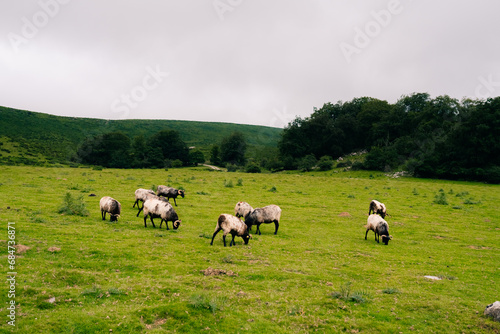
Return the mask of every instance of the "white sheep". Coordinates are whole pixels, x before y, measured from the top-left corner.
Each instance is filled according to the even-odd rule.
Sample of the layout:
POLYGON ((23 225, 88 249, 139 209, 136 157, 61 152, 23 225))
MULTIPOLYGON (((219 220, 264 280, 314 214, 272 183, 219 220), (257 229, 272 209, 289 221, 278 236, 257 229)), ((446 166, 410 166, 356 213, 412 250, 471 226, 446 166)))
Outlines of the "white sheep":
POLYGON ((152 197, 150 197, 143 203, 144 223, 145 227, 147 227, 146 222, 148 215, 154 228, 155 226, 153 218, 161 218, 160 227, 165 220, 167 230, 169 230, 168 221, 172 221, 173 229, 176 230, 180 226, 181 222, 177 214, 170 203, 167 201, 152 197))
POLYGON ((143 205, 142 208, 139 203, 139 201, 143 203, 150 197, 154 196, 155 197, 157 196, 153 190, 138 188, 135 192, 135 201, 133 207, 134 208, 136 204, 139 210, 136 216, 137 218, 143 209, 143 205))
POLYGON ((176 198, 180 195, 183 199, 185 195, 185 194, 184 190, 180 190, 162 185, 157 186, 157 196, 163 196, 167 198, 168 200, 173 197, 175 206, 177 206, 176 202, 176 198))
POLYGON ((106 213, 107 211, 110 215, 110 221, 117 221, 118 217, 121 213, 121 204, 116 200, 108 196, 105 196, 100 199, 100 208, 102 220, 105 220, 106 213))
POLYGON ((373 213, 378 214, 384 219, 387 214, 385 204, 380 202, 376 200, 372 200, 370 203, 369 210, 369 216, 373 211, 373 213))
POLYGON ((275 226, 275 230, 274 234, 276 235, 279 227, 279 222, 281 215, 282 210, 279 206, 275 205, 269 205, 262 208, 258 208, 253 210, 245 216, 245 223, 250 230, 253 224, 257 225, 256 233, 261 234, 260 229, 260 225, 264 223, 265 224, 269 224, 274 222, 275 226))
POLYGON ((216 227, 212 239, 211 244, 212 246, 215 237, 219 231, 223 230, 223 240, 225 248, 226 246, 226 234, 232 234, 232 239, 229 246, 235 245, 235 236, 241 236, 245 244, 248 244, 248 242, 251 237, 248 231, 247 225, 239 218, 228 214, 221 214, 218 219, 216 227))
POLYGON ((393 236, 389 235, 389 230, 388 223, 380 216, 376 214, 372 214, 368 217, 367 221, 365 237, 365 240, 367 240, 367 235, 370 230, 375 232, 375 239, 378 244, 380 240, 380 236, 382 236, 382 241, 386 246, 391 239, 392 241, 392 237, 393 236), (377 238, 378 235, 378 240, 377 238))
POLYGON ((245 217, 254 209, 246 202, 238 202, 235 207, 235 216, 239 218, 241 217, 245 217))

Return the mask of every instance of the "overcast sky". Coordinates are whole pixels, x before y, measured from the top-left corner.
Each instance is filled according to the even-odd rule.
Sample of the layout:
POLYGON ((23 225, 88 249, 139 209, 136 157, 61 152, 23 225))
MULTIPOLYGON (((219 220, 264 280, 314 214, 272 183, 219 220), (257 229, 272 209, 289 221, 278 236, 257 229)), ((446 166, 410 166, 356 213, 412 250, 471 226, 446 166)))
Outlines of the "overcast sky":
POLYGON ((0 105, 10 107, 59 115, 111 119, 172 119, 228 122, 282 127, 296 116, 306 117, 327 102, 348 101, 356 97, 368 96, 394 103, 402 96, 416 92, 427 92, 433 97, 446 94, 458 99, 465 97, 480 98, 500 95, 500 0, 457 1, 403 0, 160 0, 5 0, 0 3, 0 105))

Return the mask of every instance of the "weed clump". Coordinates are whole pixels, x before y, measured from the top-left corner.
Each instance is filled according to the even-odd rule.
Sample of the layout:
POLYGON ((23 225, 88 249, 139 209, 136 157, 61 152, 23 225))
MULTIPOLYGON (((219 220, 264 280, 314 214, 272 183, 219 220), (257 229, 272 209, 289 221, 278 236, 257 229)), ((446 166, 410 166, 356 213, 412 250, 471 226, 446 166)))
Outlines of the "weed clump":
POLYGON ((447 200, 446 195, 442 189, 441 189, 437 195, 435 195, 434 203, 441 205, 447 205, 449 204, 447 200))
POLYGON ((340 291, 336 291, 330 294, 331 297, 336 299, 340 299, 345 301, 354 302, 359 304, 363 303, 368 302, 370 295, 369 293, 363 290, 351 292, 351 287, 352 283, 350 282, 345 282, 347 283, 343 283, 340 287, 340 291))
POLYGON ((68 191, 63 198, 63 202, 57 213, 68 215, 88 216, 89 214, 88 210, 86 209, 86 205, 83 199, 83 194, 77 197, 73 197, 68 191))
POLYGON ((204 309, 209 310, 214 313, 223 309, 223 305, 227 302, 227 298, 223 297, 214 297, 210 298, 203 294, 193 294, 190 298, 189 304, 192 308, 199 309, 204 309))

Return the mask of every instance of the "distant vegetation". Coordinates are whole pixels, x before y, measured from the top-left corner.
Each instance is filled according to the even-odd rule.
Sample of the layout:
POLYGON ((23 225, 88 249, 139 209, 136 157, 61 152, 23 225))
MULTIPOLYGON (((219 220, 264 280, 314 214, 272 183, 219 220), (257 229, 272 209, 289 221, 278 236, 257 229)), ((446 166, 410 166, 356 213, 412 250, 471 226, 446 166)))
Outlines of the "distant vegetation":
POLYGON ((178 160, 184 165, 204 159, 209 160, 211 145, 220 145, 223 139, 235 132, 243 134, 247 145, 246 158, 255 159, 259 152, 276 151, 277 142, 282 129, 260 126, 225 123, 165 120, 110 120, 56 116, 40 113, 0 107, 0 164, 17 165, 43 165, 84 163, 118 167, 164 167, 164 156, 167 156, 167 163, 178 160), (119 151, 112 158, 109 152, 91 152, 87 149, 103 149, 103 142, 119 146, 119 151), (181 151, 175 154, 173 159, 169 156, 168 147, 174 142, 164 142, 171 136, 181 147, 174 148, 181 151), (162 148, 162 156, 152 152, 156 146, 162 148), (123 157, 123 150, 131 154, 123 157), (186 151, 189 147, 189 156, 186 156, 186 151))
POLYGON ((162 120, 108 120, 61 117, 0 107, 0 164, 48 165, 52 164, 89 165, 117 168, 157 168, 190 166, 206 162, 235 171, 258 173, 264 170, 274 172, 284 170, 310 171, 317 169, 324 171, 337 167, 407 173, 419 177, 480 181, 500 184, 500 97, 486 100, 454 99, 444 95, 433 99, 426 93, 415 93, 401 98, 394 104, 368 97, 356 98, 348 102, 326 103, 309 117, 298 117, 283 129, 237 124, 162 120))
POLYGON ((297 118, 286 127, 279 142, 280 160, 283 168, 309 170, 318 164, 316 159, 320 159, 322 169, 329 168, 328 157, 337 159, 353 152, 368 151, 364 158, 347 167, 358 169, 389 171, 394 170, 403 170, 420 177, 473 180, 500 183, 500 97, 483 101, 466 99, 459 101, 448 96, 440 96, 433 99, 427 93, 416 93, 401 98, 394 104, 368 97, 356 98, 349 102, 328 103, 306 118, 297 118))

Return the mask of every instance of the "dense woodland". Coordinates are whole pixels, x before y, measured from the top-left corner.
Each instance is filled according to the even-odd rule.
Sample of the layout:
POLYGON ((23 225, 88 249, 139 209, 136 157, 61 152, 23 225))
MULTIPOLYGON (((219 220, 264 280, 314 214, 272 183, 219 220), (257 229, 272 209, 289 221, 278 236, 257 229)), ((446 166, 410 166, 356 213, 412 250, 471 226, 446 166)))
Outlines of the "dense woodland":
POLYGON ((416 93, 401 97, 395 104, 369 97, 356 98, 347 102, 327 103, 305 118, 298 117, 283 129, 222 123, 132 120, 112 121, 54 116, 0 107, 0 164, 36 164, 59 163, 74 165, 82 164, 118 168, 163 168, 188 166, 205 163, 226 167, 230 171, 240 170, 248 172, 275 171, 295 169, 306 171, 314 169, 327 170, 337 167, 386 171, 405 171, 418 177, 471 180, 500 184, 500 97, 485 100, 455 99, 445 95, 432 98, 426 93, 416 93), (8 156, 13 145, 23 152, 17 156, 8 156), (362 157, 354 161, 342 159, 356 152, 362 157))
POLYGON ((433 99, 427 93, 417 93, 402 97, 394 104, 368 97, 356 98, 348 102, 328 103, 306 118, 297 118, 286 127, 278 144, 283 167, 287 169, 301 168, 306 169, 318 159, 322 160, 335 159, 356 151, 367 151, 364 162, 355 163, 352 168, 387 171, 401 169, 420 177, 475 180, 496 183, 500 183, 500 97, 486 100, 474 100, 466 99, 459 101, 448 96, 439 96, 433 99))

